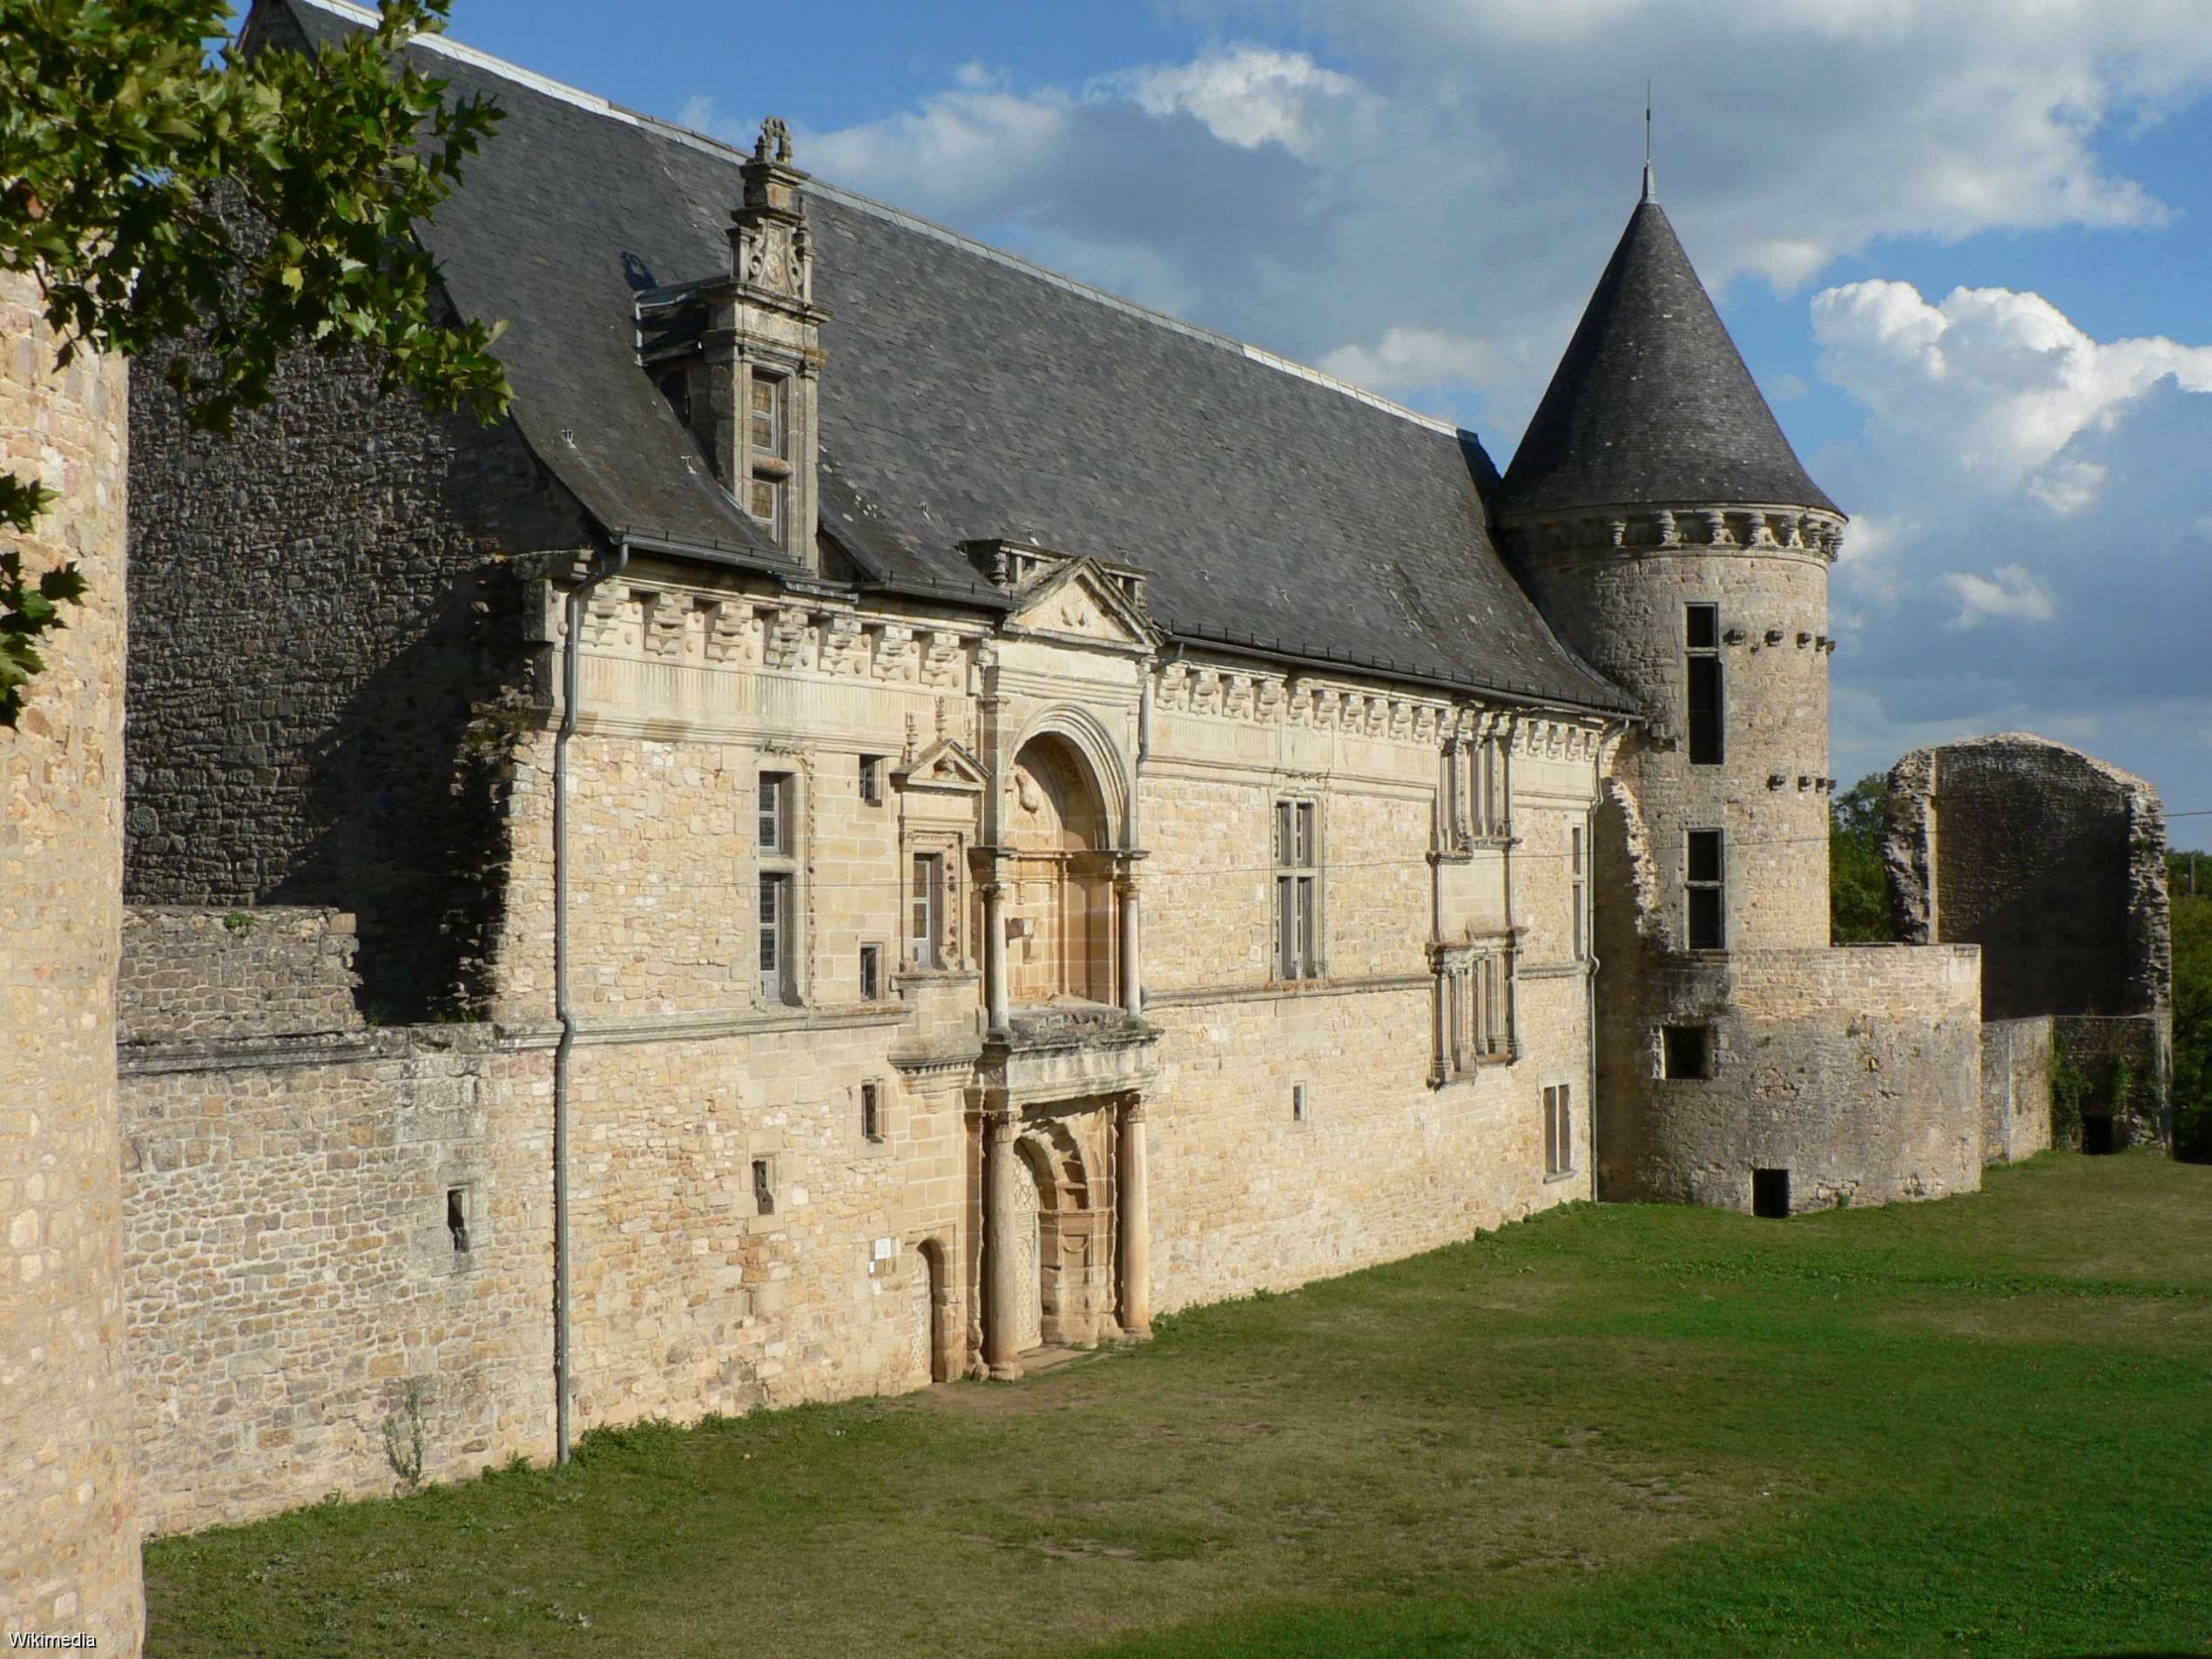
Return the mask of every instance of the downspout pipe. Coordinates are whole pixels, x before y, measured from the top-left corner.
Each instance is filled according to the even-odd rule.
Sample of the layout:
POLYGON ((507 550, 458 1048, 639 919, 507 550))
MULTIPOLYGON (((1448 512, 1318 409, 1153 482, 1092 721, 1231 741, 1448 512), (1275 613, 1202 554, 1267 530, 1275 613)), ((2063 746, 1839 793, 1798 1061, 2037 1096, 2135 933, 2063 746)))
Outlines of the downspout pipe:
POLYGON ((1609 722, 1602 729, 1593 752, 1593 792, 1591 806, 1586 811, 1584 836, 1586 1025, 1588 1036, 1589 1091, 1588 1116, 1591 1143, 1592 1201, 1597 1200, 1599 1124, 1597 982, 1602 963, 1596 950, 1596 913, 1599 895, 1596 819, 1602 800, 1608 747, 1629 730, 1629 721, 1609 722))
POLYGON ((567 597, 563 669, 563 712, 555 745, 553 823, 554 974, 556 1015, 561 1028, 554 1059, 552 1153, 554 1249, 554 1377, 556 1391, 556 1464, 566 1465, 571 1458, 570 1231, 568 1177, 569 1065, 579 1024, 570 999, 568 900, 570 858, 568 837, 569 745, 579 725, 581 630, 589 600, 599 584, 625 570, 631 549, 624 539, 567 597))

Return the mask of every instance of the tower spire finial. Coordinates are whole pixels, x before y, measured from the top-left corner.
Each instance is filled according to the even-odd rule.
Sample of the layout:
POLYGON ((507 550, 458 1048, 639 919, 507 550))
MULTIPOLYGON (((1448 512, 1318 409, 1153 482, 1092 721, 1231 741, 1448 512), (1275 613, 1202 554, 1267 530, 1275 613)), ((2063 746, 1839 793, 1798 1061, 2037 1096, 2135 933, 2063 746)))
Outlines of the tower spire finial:
POLYGON ((1652 111, 1651 83, 1648 78, 1645 118, 1645 152, 1642 185, 1642 201, 1648 203, 1654 200, 1654 172, 1652 159, 1652 111))

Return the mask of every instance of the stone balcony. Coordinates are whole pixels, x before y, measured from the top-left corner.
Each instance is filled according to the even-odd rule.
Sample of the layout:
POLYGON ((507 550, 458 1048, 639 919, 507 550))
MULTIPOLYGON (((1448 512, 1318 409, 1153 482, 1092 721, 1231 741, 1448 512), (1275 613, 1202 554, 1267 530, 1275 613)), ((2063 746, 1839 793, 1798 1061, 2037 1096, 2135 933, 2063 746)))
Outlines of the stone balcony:
POLYGON ((987 1110, 1013 1110, 1062 1101, 1143 1092, 1157 1077, 1157 1028, 1115 1006, 1068 997, 1013 1008, 1008 1030, 987 1036, 979 1068, 987 1110))

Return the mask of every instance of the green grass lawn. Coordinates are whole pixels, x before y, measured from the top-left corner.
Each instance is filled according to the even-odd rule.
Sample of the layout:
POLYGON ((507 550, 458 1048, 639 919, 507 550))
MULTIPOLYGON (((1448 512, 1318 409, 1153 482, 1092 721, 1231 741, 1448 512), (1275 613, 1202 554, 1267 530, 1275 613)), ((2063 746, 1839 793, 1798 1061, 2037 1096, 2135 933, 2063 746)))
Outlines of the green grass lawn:
POLYGON ((155 1542, 147 1551, 151 1655, 754 1656, 2013 1654, 2212 1653, 2212 1170, 2147 1156, 2058 1157, 1992 1173, 1982 1196, 1772 1222, 1677 1208, 1580 1206, 1386 1269, 1163 1320, 1157 1341, 1028 1380, 590 1437, 567 1471, 515 1470, 400 1501, 320 1507, 252 1527, 155 1542))

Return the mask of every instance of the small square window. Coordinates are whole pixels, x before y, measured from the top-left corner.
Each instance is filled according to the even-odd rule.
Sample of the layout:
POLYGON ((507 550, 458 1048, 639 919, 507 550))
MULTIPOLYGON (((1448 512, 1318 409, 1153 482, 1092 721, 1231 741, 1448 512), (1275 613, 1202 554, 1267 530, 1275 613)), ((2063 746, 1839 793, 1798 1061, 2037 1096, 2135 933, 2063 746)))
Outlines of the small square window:
POLYGON ((1712 1028, 1706 1024, 1689 1025, 1669 1025, 1662 1028, 1662 1077, 1670 1080, 1710 1078, 1712 1075, 1712 1028))
POLYGON ((886 1138, 882 1116, 880 1085, 873 1081, 860 1084, 861 1129, 864 1140, 872 1143, 880 1143, 886 1138))
POLYGON ((1690 604, 1686 606, 1686 644, 1689 650, 1710 650, 1718 648, 1717 604, 1690 604))

